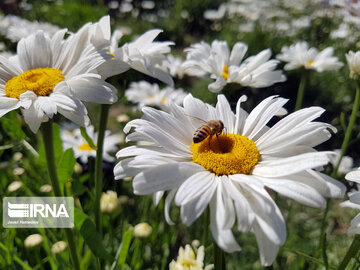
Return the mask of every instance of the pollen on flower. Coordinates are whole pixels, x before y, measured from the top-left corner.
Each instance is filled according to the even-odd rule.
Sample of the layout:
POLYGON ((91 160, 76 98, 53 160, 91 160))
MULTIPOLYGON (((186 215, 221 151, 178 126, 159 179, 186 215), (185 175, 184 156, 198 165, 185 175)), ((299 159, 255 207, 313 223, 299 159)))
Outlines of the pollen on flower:
POLYGON ((27 91, 32 91, 38 96, 46 96, 52 93, 53 89, 57 84, 65 79, 65 78, 60 70, 53 68, 39 68, 26 71, 20 75, 14 77, 7 82, 5 86, 5 90, 6 96, 19 99, 21 94, 27 91))
POLYGON ((89 151, 93 150, 87 142, 86 143, 82 143, 84 144, 78 146, 78 149, 84 151, 89 151))
POLYGON ((311 60, 310 59, 307 63, 307 67, 311 67, 313 65, 313 61, 311 60))
POLYGON ((210 137, 199 143, 192 143, 190 147, 193 154, 192 161, 202 166, 207 170, 219 175, 244 174, 250 174, 253 168, 259 160, 260 154, 254 142, 247 137, 228 133, 226 134, 221 134, 218 138, 214 137, 210 137))
POLYGON ((161 101, 160 100, 161 104, 165 104, 166 100, 164 97, 160 99, 162 100, 161 101))
POLYGON ((223 72, 222 73, 222 77, 225 79, 223 80, 227 80, 229 76, 229 67, 226 65, 224 65, 223 72))

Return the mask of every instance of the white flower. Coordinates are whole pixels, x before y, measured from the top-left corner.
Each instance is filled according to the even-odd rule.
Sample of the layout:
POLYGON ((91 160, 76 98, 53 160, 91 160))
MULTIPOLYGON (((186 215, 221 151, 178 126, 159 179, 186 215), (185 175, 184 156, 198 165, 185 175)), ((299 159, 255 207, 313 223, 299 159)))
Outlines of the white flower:
POLYGON ((67 243, 63 241, 59 241, 55 243, 54 243, 51 248, 51 252, 54 254, 57 254, 65 250, 67 246, 67 243))
POLYGON ((271 56, 271 51, 268 49, 264 50, 255 56, 251 56, 242 62, 244 56, 247 50, 247 45, 241 42, 237 42, 230 53, 228 46, 226 41, 220 41, 216 40, 212 42, 211 46, 204 42, 196 43, 185 49, 187 53, 187 58, 183 65, 186 68, 195 68, 211 75, 211 78, 217 80, 209 85, 209 90, 213 92, 219 92, 228 83, 237 83, 243 86, 247 86, 259 88, 269 86, 277 82, 285 81, 285 77, 280 70, 275 70, 279 60, 269 60, 271 56))
POLYGON ((24 246, 28 249, 30 249, 41 245, 43 241, 43 239, 41 235, 39 234, 31 234, 33 235, 29 235, 24 241, 24 246))
POLYGON ((181 105, 186 95, 186 93, 181 89, 175 89, 172 87, 168 86, 160 90, 157 83, 151 84, 146 81, 142 81, 138 82, 131 82, 129 89, 126 90, 125 95, 128 100, 134 103, 138 103, 138 106, 140 109, 146 105, 159 107, 164 110, 168 110, 167 109, 170 103, 174 103, 180 105, 181 105))
MULTIPOLYGON (((356 209, 360 209, 360 192, 355 192, 349 195, 349 200, 344 202, 340 204, 342 207, 348 207, 356 209)), ((351 222, 348 232, 350 234, 360 234, 360 212, 359 214, 355 216, 351 222)), ((356 170, 348 173, 345 177, 346 180, 351 181, 358 183, 360 183, 360 167, 356 170)))
POLYGON ((52 186, 48 184, 44 184, 46 185, 42 185, 40 188, 40 191, 44 193, 48 193, 52 191, 52 186))
POLYGON ((120 202, 118 199, 117 194, 115 191, 109 190, 105 193, 104 191, 102 194, 100 201, 100 208, 102 213, 106 213, 111 214, 115 212, 119 209, 120 203, 120 202))
POLYGON ((148 75, 158 79, 170 85, 173 85, 173 81, 170 75, 166 72, 165 72, 160 68, 161 64, 165 58, 164 54, 169 53, 171 49, 170 50, 170 45, 174 45, 172 41, 156 42, 153 40, 163 31, 159 29, 153 29, 146 32, 139 37, 134 41, 129 43, 125 43, 122 47, 118 47, 118 42, 121 36, 117 31, 116 35, 112 41, 112 49, 114 53, 114 60, 121 61, 129 64, 131 68, 148 75))
POLYGON ((213 265, 209 265, 204 268, 204 256, 205 258, 204 246, 200 246, 197 250, 196 248, 196 255, 190 245, 186 245, 184 250, 183 246, 179 248, 177 260, 172 260, 170 264, 169 265, 169 270, 208 270, 213 269, 213 265))
POLYGON ((117 158, 125 158, 118 163, 114 169, 115 179, 134 176, 133 185, 135 195, 154 194, 154 200, 157 205, 164 193, 168 191, 165 203, 165 217, 168 223, 172 224, 169 213, 171 201, 175 198, 175 204, 181 207, 181 217, 184 224, 190 225, 210 206, 210 225, 213 237, 219 246, 227 252, 239 251, 240 247, 233 236, 232 228, 235 224, 238 231, 255 233, 259 248, 261 263, 265 265, 271 265, 277 254, 278 248, 286 241, 286 229, 284 220, 279 209, 267 191, 268 188, 308 206, 317 207, 325 207, 326 201, 323 197, 342 197, 346 188, 341 183, 313 169, 326 165, 332 152, 318 152, 312 148, 329 139, 331 135, 328 129, 335 129, 329 124, 313 121, 325 111, 321 108, 313 107, 297 111, 283 118, 271 128, 266 126, 269 120, 284 111, 283 106, 288 100, 272 96, 264 100, 248 114, 240 106, 246 99, 245 95, 237 102, 235 115, 231 110, 229 103, 223 95, 218 95, 218 102, 215 108, 189 95, 184 100, 184 107, 174 105, 170 106, 170 114, 151 108, 143 108, 144 115, 142 119, 133 120, 126 125, 124 131, 128 133, 132 127, 134 132, 127 136, 127 142, 147 141, 153 145, 135 145, 120 150, 117 154, 117 158), (221 120, 227 132, 217 136, 209 137, 198 143, 193 143, 193 134, 204 122, 212 120, 221 120))
POLYGON ((204 15, 204 18, 209 20, 214 21, 223 19, 226 13, 227 9, 227 5, 225 4, 221 4, 217 10, 210 10, 210 9, 205 11, 203 17, 204 15))
POLYGON ((8 189, 7 187, 8 192, 14 192, 20 189, 22 186, 23 185, 22 182, 18 181, 13 181, 13 182, 9 184, 8 189))
MULTIPOLYGON (((96 157, 96 150, 92 149, 86 140, 82 137, 80 129, 69 130, 63 129, 61 131, 61 137, 63 142, 63 146, 64 150, 69 148, 73 149, 75 157, 80 159, 82 163, 87 163, 89 157, 96 157)), ((112 162, 116 159, 110 154, 113 153, 118 149, 117 145, 123 142, 124 140, 122 136, 118 134, 111 135, 109 129, 105 133, 104 143, 103 150, 103 158, 105 161, 112 162)), ((86 127, 86 133, 93 141, 95 145, 97 141, 97 132, 95 132, 94 127, 90 125, 91 126, 86 127)))
POLYGON ((42 122, 46 122, 56 114, 59 113, 79 125, 84 126, 89 123, 87 111, 82 101, 106 104, 111 104, 117 100, 117 92, 116 88, 102 80, 96 69, 100 65, 105 62, 102 50, 106 48, 107 44, 98 42, 90 30, 97 28, 110 28, 109 21, 103 20, 95 24, 88 24, 65 40, 66 29, 58 31, 51 39, 41 31, 35 33, 19 41, 17 49, 17 55, 8 59, 0 56, 0 117, 10 111, 21 108, 25 121, 33 132, 37 132, 42 122))
MULTIPOLYGON (((345 174, 353 170, 353 160, 351 157, 347 156, 343 156, 338 169, 338 173, 343 174, 345 174)), ((330 161, 334 168, 335 167, 336 167, 338 163, 340 157, 341 151, 340 149, 337 149, 333 151, 336 155, 330 157, 330 161)))
POLYGON ((186 75, 198 76, 199 77, 204 75, 205 73, 202 71, 197 69, 191 68, 184 68, 183 66, 183 62, 182 58, 174 56, 170 54, 168 54, 166 58, 162 63, 161 68, 162 69, 167 72, 172 76, 181 79, 186 75))
POLYGON ((59 27, 46 22, 45 23, 34 21, 29 21, 20 17, 12 15, 7 15, 7 16, 0 18, 0 33, 6 36, 13 42, 17 42, 23 38, 25 38, 37 31, 41 30, 48 34, 49 36, 53 36, 56 32, 60 30, 59 27))
POLYGON ((18 168, 14 168, 13 173, 15 175, 19 176, 25 173, 25 169, 21 167, 16 167, 18 168))
POLYGON ((357 51, 355 54, 353 51, 349 51, 346 55, 346 57, 350 72, 350 77, 356 79, 360 74, 360 51, 357 51))
POLYGON ((281 49, 281 53, 276 56, 278 59, 287 63, 284 68, 286 70, 291 70, 303 67, 306 69, 313 69, 319 72, 330 70, 337 70, 343 66, 343 63, 339 62, 337 57, 333 56, 334 50, 332 47, 328 47, 320 52, 315 48, 309 48, 308 43, 303 41, 290 46, 291 47, 285 46, 281 49))
POLYGON ((137 237, 141 238, 145 238, 149 237, 152 232, 152 228, 148 223, 144 222, 137 224, 134 228, 134 236, 137 237))

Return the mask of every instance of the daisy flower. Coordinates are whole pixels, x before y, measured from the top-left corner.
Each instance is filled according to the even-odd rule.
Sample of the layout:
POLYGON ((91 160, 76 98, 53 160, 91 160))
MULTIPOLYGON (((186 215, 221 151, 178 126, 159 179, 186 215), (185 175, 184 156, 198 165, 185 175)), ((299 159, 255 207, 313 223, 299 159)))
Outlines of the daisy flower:
POLYGON ((262 265, 272 265, 280 245, 284 244, 286 237, 285 221, 279 209, 268 192, 268 188, 308 206, 317 207, 325 207, 326 201, 323 197, 342 197, 346 188, 341 183, 313 169, 326 165, 332 152, 318 152, 313 147, 331 138, 330 130, 335 130, 330 124, 312 121, 324 112, 323 108, 313 107, 297 111, 283 118, 270 128, 266 124, 276 115, 284 111, 283 106, 288 100, 273 96, 264 100, 248 114, 241 107, 241 103, 246 101, 246 96, 242 96, 237 103, 235 114, 231 111, 229 103, 223 95, 219 95, 216 108, 189 95, 184 99, 183 108, 172 103, 169 113, 147 107, 143 108, 144 116, 128 123, 123 130, 127 133, 133 128, 133 132, 127 136, 127 140, 132 142, 145 141, 148 145, 136 145, 121 149, 116 156, 123 159, 114 167, 115 179, 133 176, 134 193, 139 195, 154 194, 154 201, 157 205, 166 191, 165 216, 168 223, 173 224, 170 218, 169 210, 172 199, 181 209, 181 219, 184 224, 191 225, 209 206, 210 210, 210 227, 214 239, 221 248, 227 252, 232 252, 241 250, 231 231, 233 227, 242 232, 254 232, 258 244, 262 265), (194 142, 193 135, 200 127, 202 134, 210 130, 201 125, 211 120, 221 121, 227 133, 218 132, 216 136, 208 136, 200 142, 194 142))
POLYGON ((150 106, 155 106, 160 108, 166 111, 170 103, 174 103, 180 105, 181 105, 186 95, 186 93, 181 89, 175 89, 169 86, 164 88, 161 91, 157 83, 151 84, 145 81, 138 82, 131 82, 129 89, 126 90, 125 95, 128 100, 134 103, 137 103, 139 109, 147 105, 150 106))
POLYGON ((330 70, 337 70, 343 66, 343 63, 339 62, 337 57, 333 56, 334 50, 332 47, 328 47, 323 50, 319 52, 316 48, 309 48, 308 43, 303 41, 290 46, 291 47, 285 46, 281 49, 281 53, 276 56, 278 59, 287 63, 284 68, 286 70, 291 70, 303 67, 306 69, 313 69, 319 72, 330 70))
POLYGON ((170 45, 174 45, 172 41, 157 42, 153 40, 163 31, 159 29, 152 29, 143 34, 134 41, 129 43, 126 43, 120 47, 118 47, 118 43, 122 35, 120 31, 115 31, 111 43, 111 51, 114 56, 114 60, 127 63, 131 68, 150 76, 158 79, 166 84, 173 85, 173 79, 169 74, 161 69, 161 65, 165 58, 164 54, 168 54, 171 50, 170 45))
POLYGON ((174 77, 181 79, 186 75, 196 76, 200 77, 206 74, 202 71, 195 68, 195 69, 189 68, 185 69, 183 66, 183 60, 181 57, 177 57, 170 54, 168 54, 165 59, 162 63, 161 68, 166 72, 170 73, 171 76, 174 77))
POLYGON ((350 72, 350 78, 357 79, 360 74, 360 51, 358 51, 354 53, 353 51, 349 51, 346 55, 346 57, 350 72))
POLYGON ((104 19, 94 24, 88 24, 65 40, 66 29, 58 31, 51 38, 43 32, 39 31, 21 40, 17 47, 17 55, 8 59, 0 55, 0 117, 10 111, 21 108, 25 121, 33 132, 37 132, 42 122, 46 122, 58 113, 81 126, 87 125, 89 121, 86 109, 82 101, 106 104, 111 104, 117 100, 117 91, 115 87, 103 81, 95 69, 106 61, 101 50, 106 49, 106 44, 97 40, 92 30, 110 29, 109 19, 104 19))
POLYGON ((56 32, 60 30, 58 26, 45 22, 30 21, 13 15, 8 15, 0 18, 0 33, 4 35, 13 42, 17 42, 23 38, 27 37, 38 30, 42 30, 50 36, 53 36, 56 32))
MULTIPOLYGON (((343 207, 349 207, 355 209, 360 209, 360 192, 354 192, 349 195, 349 200, 339 204, 343 207)), ((351 222, 348 232, 350 234, 360 234, 360 214, 359 214, 355 216, 351 222)), ((348 173, 345 177, 346 180, 355 182, 359 184, 360 184, 360 167, 359 169, 348 173)))
MULTIPOLYGON (((88 143, 83 137, 79 128, 75 129, 61 129, 61 137, 63 142, 63 146, 64 150, 72 148, 74 152, 75 158, 79 158, 82 163, 87 163, 89 157, 96 157, 96 150, 92 149, 88 143)), ((111 135, 109 129, 105 133, 104 145, 103 150, 103 159, 108 162, 112 162, 116 159, 110 154, 113 153, 119 148, 116 146, 124 141, 123 137, 118 134, 111 135)), ((86 132, 89 137, 95 142, 97 141, 97 134, 94 129, 94 127, 90 125, 91 126, 86 127, 86 132)))
POLYGON ((187 54, 187 58, 183 65, 186 68, 194 68, 210 74, 211 78, 217 80, 210 84, 208 88, 213 92, 220 92, 227 83, 237 83, 243 86, 248 86, 257 88, 266 87, 278 82, 282 82, 286 79, 281 70, 275 70, 279 60, 269 60, 271 56, 271 50, 269 49, 264 50, 255 56, 251 56, 242 62, 242 61, 247 50, 247 45, 241 42, 237 42, 230 53, 227 42, 216 40, 212 42, 211 47, 208 43, 202 42, 191 45, 191 47, 184 49, 187 54))
POLYGON ((179 248, 177 260, 172 260, 170 264, 169 265, 169 270, 210 270, 214 268, 213 265, 209 265, 204 268, 204 259, 205 255, 204 246, 200 246, 197 250, 196 248, 196 254, 190 245, 186 245, 185 248, 181 247, 179 248))

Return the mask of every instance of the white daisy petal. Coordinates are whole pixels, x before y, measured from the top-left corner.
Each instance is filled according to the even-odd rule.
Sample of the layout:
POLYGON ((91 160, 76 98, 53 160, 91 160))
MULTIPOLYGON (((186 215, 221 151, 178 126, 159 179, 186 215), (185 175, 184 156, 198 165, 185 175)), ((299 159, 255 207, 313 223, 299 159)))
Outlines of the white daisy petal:
POLYGON ((20 107, 21 105, 21 104, 18 99, 5 97, 0 97, 0 117, 1 117, 7 113, 20 107))
POLYGON ((355 182, 360 183, 360 170, 357 170, 350 172, 346 174, 345 178, 346 180, 355 182))
POLYGON ((37 106, 34 105, 36 104, 32 104, 28 109, 23 109, 22 112, 25 121, 29 126, 32 132, 36 133, 39 129, 40 126, 44 119, 44 112, 37 106))
POLYGON ((232 232, 229 229, 225 230, 218 227, 216 218, 217 216, 217 208, 216 203, 217 205, 216 193, 210 203, 210 226, 212 234, 212 235, 218 246, 224 250, 225 251, 231 253, 231 252, 240 251, 241 249, 239 245, 237 243, 232 232))
POLYGON ((111 104, 117 101, 117 91, 115 87, 108 83, 96 78, 83 76, 81 77, 73 78, 68 81, 68 83, 72 90, 75 96, 81 100, 87 102, 94 102, 104 104, 111 104))
POLYGON ((325 200, 319 192, 307 185, 284 179, 279 179, 261 178, 266 186, 283 195, 305 205, 313 207, 324 208, 326 204, 325 200))
POLYGON ((355 193, 349 196, 349 201, 356 204, 360 204, 360 192, 356 192, 358 193, 355 193))
MULTIPOLYGON (((212 174, 207 171, 200 171, 190 177, 181 185, 176 194, 175 199, 175 203, 179 206, 184 205, 197 198, 201 196, 206 192, 210 190, 214 190, 216 187, 216 182, 214 182, 214 177, 213 179, 212 174)), ((212 197, 212 193, 210 197, 212 197)))
POLYGON ((159 203, 163 196, 165 192, 166 191, 157 191, 159 192, 155 192, 153 195, 153 202, 157 207, 159 203))
POLYGON ((195 166, 187 162, 182 163, 178 163, 166 164, 157 166, 153 169, 149 169, 140 173, 136 175, 133 181, 134 194, 150 194, 156 191, 163 190, 168 190, 179 187, 184 180, 189 176, 195 172, 199 170, 198 166, 195 166), (167 177, 172 174, 171 178, 167 177))
MULTIPOLYGON (((192 200, 188 203, 181 206, 181 218, 183 223, 189 226, 203 213, 209 204, 210 201, 214 193, 216 188, 216 184, 213 184, 210 188, 210 189, 202 193, 204 194, 197 199, 192 200)), ((211 182, 214 182, 214 177, 213 175, 208 178, 211 182)))
POLYGON ((234 114, 231 110, 230 105, 226 99, 225 96, 221 95, 218 96, 218 101, 216 107, 216 114, 218 115, 218 119, 221 119, 224 125, 225 129, 229 129, 232 130, 233 125, 235 118, 234 114))
POLYGON ((258 223, 255 223, 253 227, 259 249, 260 259, 262 265, 265 266, 271 266, 274 261, 277 255, 279 249, 279 245, 272 242, 267 236, 266 232, 263 231, 258 223))
POLYGON ((38 97, 36 101, 35 100, 35 104, 40 107, 43 112, 50 118, 52 118, 55 113, 56 115, 57 111, 57 107, 56 105, 50 98, 46 97, 38 97))
POLYGON ((279 209, 273 200, 269 195, 265 189, 252 185, 244 185, 243 188, 247 191, 246 196, 249 201, 253 212, 254 212, 256 221, 263 231, 272 242, 276 244, 281 245, 285 242, 286 238, 286 229, 285 222, 281 213, 279 209))
POLYGON ((175 225, 175 224, 171 219, 169 211, 171 204, 172 201, 176 193, 176 189, 174 189, 170 191, 165 200, 165 204, 164 211, 165 219, 169 225, 175 225))
POLYGON ((312 153, 307 153, 299 155, 286 158, 281 158, 273 160, 260 161, 257 165, 252 172, 254 175, 267 177, 274 178, 297 173, 301 171, 322 166, 328 163, 329 159, 328 155, 333 153, 331 152, 316 152, 312 153))
POLYGON ((45 36, 45 34, 41 31, 39 31, 33 35, 31 35, 25 39, 20 40, 17 48, 20 64, 23 70, 39 68, 52 67, 52 61, 51 63, 52 58, 50 46, 50 42, 49 38, 45 36))

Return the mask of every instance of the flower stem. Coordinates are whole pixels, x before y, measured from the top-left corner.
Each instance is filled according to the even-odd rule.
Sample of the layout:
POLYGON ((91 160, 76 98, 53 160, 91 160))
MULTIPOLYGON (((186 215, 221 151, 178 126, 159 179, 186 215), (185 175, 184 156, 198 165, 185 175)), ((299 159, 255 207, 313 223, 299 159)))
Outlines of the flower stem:
POLYGON ((216 244, 215 240, 213 241, 214 251, 214 264, 215 268, 213 269, 220 270, 225 270, 226 268, 225 259, 225 255, 223 250, 216 244))
POLYGON ((206 248, 207 242, 209 231, 210 215, 210 211, 209 207, 207 207, 204 212, 204 225, 202 237, 202 246, 203 244, 206 248))
POLYGON ((347 266, 351 259, 351 258, 355 257, 358 252, 359 252, 360 246, 360 235, 356 234, 354 239, 343 260, 340 265, 339 264, 338 270, 342 270, 346 269, 347 266))
POLYGON ((100 201, 102 190, 103 183, 102 179, 103 175, 103 146, 105 133, 110 105, 102 104, 101 107, 99 128, 97 142, 96 158, 95 163, 95 203, 94 207, 95 219, 95 223, 97 231, 101 234, 102 232, 101 222, 100 201))
MULTIPOLYGON (((49 121, 42 124, 42 134, 44 145, 47 164, 49 174, 54 193, 56 197, 62 197, 62 194, 58 180, 55 160, 54 155, 53 138, 53 134, 52 123, 53 122, 49 121)), ((65 232, 68 242, 70 252, 73 263, 74 269, 80 270, 79 260, 76 252, 76 248, 72 230, 69 228, 64 228, 65 232)))
POLYGON ((303 72, 300 83, 298 89, 297 97, 296 101, 295 110, 296 111, 300 109, 301 109, 302 104, 305 90, 306 80, 306 76, 307 78, 306 72, 303 72))
POLYGON ((345 135, 341 148, 341 152, 340 157, 332 174, 333 177, 336 177, 341 161, 346 152, 351 136, 352 131, 356 120, 357 114, 359 110, 360 98, 360 88, 358 83, 356 83, 356 90, 355 99, 354 101, 349 123, 345 133, 345 135))

